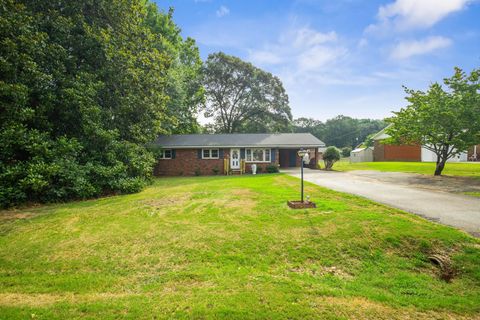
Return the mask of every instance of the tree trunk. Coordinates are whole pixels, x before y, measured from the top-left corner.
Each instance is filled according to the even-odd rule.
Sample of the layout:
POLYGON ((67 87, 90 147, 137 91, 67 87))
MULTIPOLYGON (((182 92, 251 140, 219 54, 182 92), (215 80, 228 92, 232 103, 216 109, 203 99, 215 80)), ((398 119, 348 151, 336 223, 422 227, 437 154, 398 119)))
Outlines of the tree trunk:
POLYGON ((437 161, 435 172, 434 175, 436 176, 440 176, 445 166, 446 160, 442 159, 443 160, 437 161))

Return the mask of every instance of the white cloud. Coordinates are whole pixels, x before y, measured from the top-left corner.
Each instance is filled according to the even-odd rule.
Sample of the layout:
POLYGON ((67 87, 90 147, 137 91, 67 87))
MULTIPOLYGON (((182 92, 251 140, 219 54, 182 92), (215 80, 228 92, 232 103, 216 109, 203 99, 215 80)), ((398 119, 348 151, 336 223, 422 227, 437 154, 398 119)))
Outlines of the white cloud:
POLYGON ((337 34, 333 31, 323 33, 308 27, 303 27, 299 28, 292 28, 283 33, 276 42, 265 44, 262 49, 254 50, 250 50, 249 56, 249 60, 257 64, 264 65, 273 65, 281 63, 299 69, 307 71, 310 70, 317 70, 336 61, 346 54, 347 50, 338 43, 337 34))
POLYGON ((381 32, 393 28, 398 31, 402 31, 410 29, 431 27, 450 14, 463 9, 474 0, 395 0, 395 2, 386 5, 380 6, 377 14, 378 22, 367 27, 366 32, 381 32))
POLYGON ((408 41, 399 42, 393 49, 390 56, 393 59, 406 59, 416 55, 421 55, 429 53, 438 49, 446 48, 452 44, 452 41, 448 38, 443 37, 439 36, 434 36, 422 40, 408 41))
POLYGON ((271 51, 265 50, 260 50, 256 51, 251 51, 250 54, 250 60, 254 61, 259 64, 267 64, 271 65, 278 64, 283 62, 283 59, 278 55, 271 51))
POLYGON ((322 33, 306 27, 298 29, 294 33, 294 40, 293 45, 300 48, 305 47, 320 45, 328 42, 337 41, 337 34, 333 31, 326 33, 322 33))
POLYGON ((298 58, 298 63, 299 67, 303 70, 314 70, 319 69, 328 65, 334 62, 339 58, 344 56, 347 52, 346 48, 337 47, 315 46, 311 48, 300 54, 298 58))
POLYGON ((217 18, 218 17, 223 17, 229 14, 230 12, 229 8, 223 5, 216 11, 217 18))

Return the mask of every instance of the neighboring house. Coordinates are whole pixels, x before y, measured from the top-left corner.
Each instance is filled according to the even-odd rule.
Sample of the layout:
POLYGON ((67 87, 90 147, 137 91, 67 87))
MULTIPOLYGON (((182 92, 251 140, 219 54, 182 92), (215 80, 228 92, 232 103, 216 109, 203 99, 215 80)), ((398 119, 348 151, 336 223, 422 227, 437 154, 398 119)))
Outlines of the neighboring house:
MULTIPOLYGON (((390 137, 385 131, 389 126, 388 126, 372 137, 374 141, 373 161, 407 161, 436 162, 437 158, 436 154, 423 146, 419 145, 397 145, 384 143, 384 140, 390 137)), ((465 152, 449 159, 448 162, 452 162, 467 161, 467 153, 465 152)))
POLYGON ((387 126, 372 137, 372 139, 374 142, 373 161, 421 161, 421 145, 401 145, 387 144, 383 143, 385 139, 389 138, 389 135, 385 133, 386 129, 390 126, 387 126))
POLYGON ((302 148, 310 150, 310 167, 315 167, 321 156, 317 149, 325 147, 324 143, 309 133, 282 133, 280 134, 194 134, 162 136, 158 137, 154 144, 161 148, 160 157, 154 171, 155 175, 201 175, 224 174, 232 172, 251 172, 251 165, 256 164, 263 173, 268 165, 273 165, 283 167, 295 167, 300 166, 300 159, 297 155, 297 151, 302 148))
POLYGON ((350 158, 350 162, 354 163, 357 162, 372 162, 373 160, 373 147, 360 147, 362 148, 357 148, 351 151, 350 158))

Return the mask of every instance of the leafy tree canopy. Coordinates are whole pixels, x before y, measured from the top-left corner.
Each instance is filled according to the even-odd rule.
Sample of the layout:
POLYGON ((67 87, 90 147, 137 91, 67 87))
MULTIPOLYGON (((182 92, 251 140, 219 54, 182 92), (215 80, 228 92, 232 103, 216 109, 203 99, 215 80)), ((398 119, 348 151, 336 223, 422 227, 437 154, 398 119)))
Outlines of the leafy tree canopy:
MULTIPOLYGON (((193 83, 199 70, 196 47, 191 40, 182 40, 170 16, 160 13, 153 6, 142 0, 55 1, 43 0, 0 0, 0 186, 0 206, 8 206, 27 201, 52 201, 96 196, 107 193, 138 191, 147 182, 151 174, 154 158, 144 146, 161 132, 171 132, 174 123, 182 122, 188 113, 184 106, 185 101, 201 101, 201 90, 188 84, 172 88, 171 81, 181 82, 194 74, 193 83), (180 104, 183 110, 173 112, 180 104)), ((194 127, 194 122, 187 118, 184 130, 194 127)))
POLYGON ((325 123, 311 118, 299 118, 294 120, 292 125, 294 132, 308 132, 312 134, 323 141, 328 145, 333 145, 339 147, 348 147, 353 148, 366 139, 368 135, 375 133, 384 128, 386 124, 383 120, 365 119, 356 119, 346 116, 340 115, 334 118, 328 119, 325 123))
POLYGON ((448 159, 467 150, 470 146, 480 143, 480 69, 474 70, 468 75, 457 67, 453 76, 443 80, 444 86, 438 83, 433 83, 426 92, 405 88, 407 95, 408 106, 395 113, 394 117, 387 119, 392 124, 386 131, 391 137, 390 142, 401 144, 407 143, 414 144, 419 144, 437 154, 437 163, 435 175, 440 175, 448 159))
POLYGON ((204 82, 206 101, 204 108, 205 116, 214 118, 214 128, 216 132, 230 133, 237 132, 278 132, 287 131, 292 117, 287 95, 280 80, 273 75, 235 57, 220 52, 209 55, 204 68, 204 82))

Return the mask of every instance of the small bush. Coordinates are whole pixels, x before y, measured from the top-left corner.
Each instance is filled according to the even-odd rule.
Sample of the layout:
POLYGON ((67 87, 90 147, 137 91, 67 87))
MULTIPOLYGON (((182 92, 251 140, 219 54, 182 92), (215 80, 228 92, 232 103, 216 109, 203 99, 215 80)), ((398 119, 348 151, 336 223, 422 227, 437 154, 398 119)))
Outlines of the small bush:
POLYGON ((212 170, 212 171, 214 175, 218 175, 219 173, 219 168, 218 167, 214 167, 212 170))
POLYGON ((278 167, 275 165, 268 165, 266 168, 266 172, 269 173, 278 173, 279 171, 278 167))
POLYGON ((200 168, 196 168, 194 172, 195 176, 200 176, 201 175, 201 171, 200 168))
POLYGON ((340 150, 333 146, 329 146, 325 151, 323 155, 323 158, 325 166, 325 170, 329 170, 333 167, 334 163, 340 160, 340 150))
POLYGON ((257 173, 261 173, 263 169, 261 166, 257 166, 257 173))
POLYGON ((344 147, 341 149, 341 153, 342 157, 349 157, 352 150, 352 148, 348 147, 344 147))

